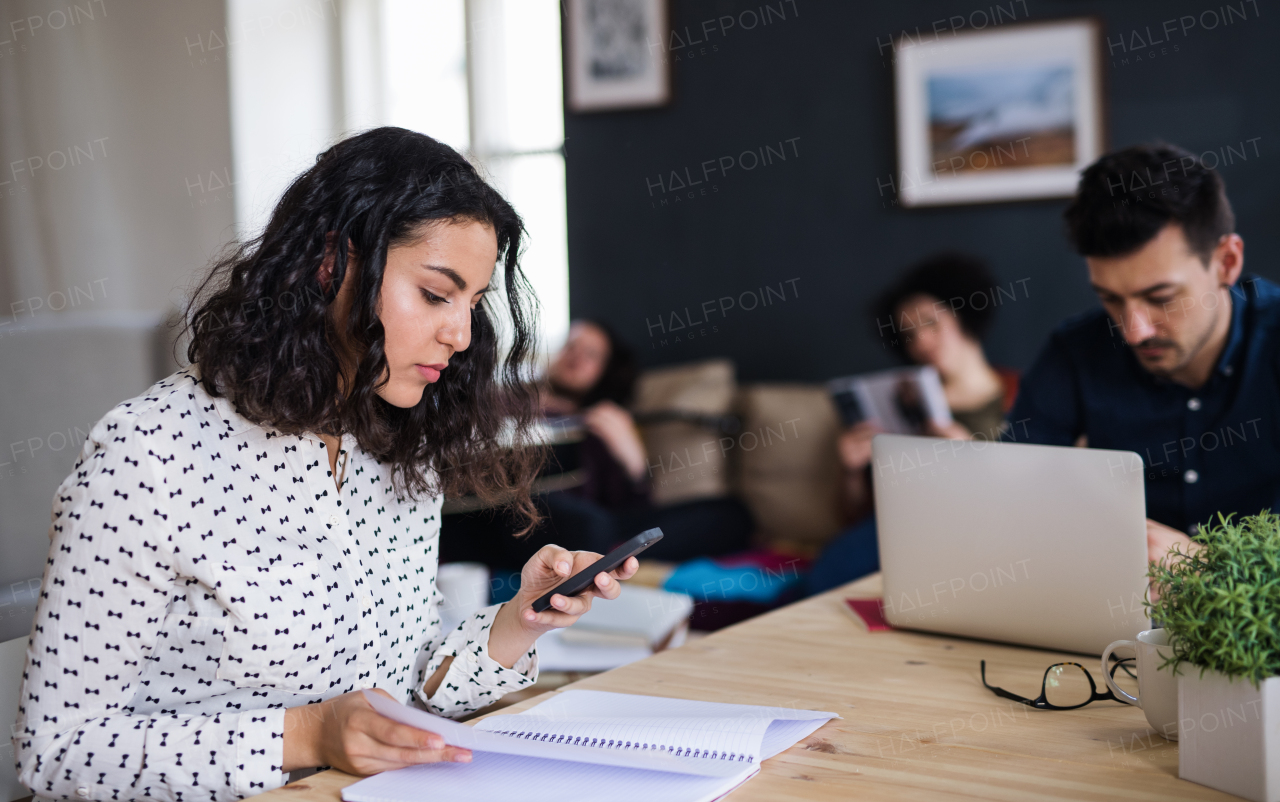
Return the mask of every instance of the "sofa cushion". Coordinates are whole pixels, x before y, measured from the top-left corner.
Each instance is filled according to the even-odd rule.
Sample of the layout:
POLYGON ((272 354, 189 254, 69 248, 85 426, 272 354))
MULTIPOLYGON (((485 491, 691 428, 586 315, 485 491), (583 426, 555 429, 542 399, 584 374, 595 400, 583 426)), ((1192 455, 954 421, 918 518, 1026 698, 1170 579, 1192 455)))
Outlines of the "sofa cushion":
POLYGON ((646 446, 653 503, 664 505, 728 495, 732 489, 729 477, 727 448, 722 447, 720 422, 732 413, 736 389, 733 363, 727 359, 646 370, 639 376, 633 408, 646 446))
POLYGON ((839 510, 840 472, 835 443, 840 426, 836 409, 823 385, 779 384, 750 384, 740 388, 738 409, 742 419, 742 432, 735 437, 735 449, 730 450, 740 466, 736 482, 739 495, 754 515, 761 542, 782 550, 813 556, 840 529, 839 510))

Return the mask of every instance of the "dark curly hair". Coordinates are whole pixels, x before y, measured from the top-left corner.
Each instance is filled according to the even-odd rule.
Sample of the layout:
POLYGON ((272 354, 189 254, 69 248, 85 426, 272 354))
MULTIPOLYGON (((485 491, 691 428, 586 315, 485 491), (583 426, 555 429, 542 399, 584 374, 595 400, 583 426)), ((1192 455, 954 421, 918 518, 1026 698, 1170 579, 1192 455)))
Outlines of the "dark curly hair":
POLYGON ((898 308, 913 295, 927 295, 943 303, 953 311, 962 330, 976 340, 981 341, 989 329, 994 317, 994 306, 989 296, 996 282, 986 264, 979 258, 959 252, 944 252, 927 257, 909 268, 907 273, 895 282, 874 301, 871 311, 875 318, 878 336, 883 337, 892 331, 891 345, 900 357, 907 358, 905 347, 906 337, 896 336, 904 331, 898 320, 898 308), (975 296, 983 296, 982 304, 978 303, 975 296))
POLYGON ((1124 256, 1141 248, 1171 222, 1180 225, 1192 250, 1207 266, 1220 237, 1233 232, 1236 224, 1221 176, 1188 151, 1163 142, 1135 146, 1105 155, 1083 171, 1074 200, 1064 212, 1068 235, 1076 251, 1083 256, 1124 256))
POLYGON ((610 325, 599 319, 588 318, 578 321, 595 327, 603 333, 608 343, 609 355, 600 378, 593 387, 588 390, 578 402, 581 407, 586 408, 602 400, 608 400, 626 408, 631 402, 638 376, 638 365, 634 352, 610 325))
POLYGON ((391 466, 395 491, 411 499, 437 493, 455 496, 471 493, 510 505, 529 530, 540 517, 530 499, 529 485, 546 455, 531 445, 528 430, 537 406, 526 366, 535 346, 532 329, 538 303, 518 264, 524 224, 514 210, 457 151, 421 133, 385 126, 345 139, 318 156, 316 163, 288 186, 260 236, 234 247, 216 263, 197 291, 187 314, 188 355, 211 394, 228 396, 246 418, 288 434, 350 432, 364 450, 391 466), (505 295, 506 356, 499 358, 498 311, 488 293, 472 315, 470 347, 451 357, 449 370, 426 388, 419 404, 404 410, 385 402, 376 392, 388 376, 383 327, 376 312, 389 248, 421 238, 428 224, 445 221, 479 221, 495 230, 502 273, 499 296, 505 295), (346 397, 339 395, 341 364, 334 347, 338 325, 360 356, 346 397), (358 264, 353 308, 347 321, 334 321, 330 309, 353 258, 358 264), (317 273, 326 256, 326 240, 333 259, 331 279, 322 285, 317 273))

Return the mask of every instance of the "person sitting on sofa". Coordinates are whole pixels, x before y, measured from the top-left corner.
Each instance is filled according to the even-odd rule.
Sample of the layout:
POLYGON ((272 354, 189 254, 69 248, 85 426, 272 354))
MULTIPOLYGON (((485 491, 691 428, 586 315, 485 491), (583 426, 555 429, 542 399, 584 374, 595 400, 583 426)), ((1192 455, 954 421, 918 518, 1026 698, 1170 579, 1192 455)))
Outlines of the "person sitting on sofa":
POLYGON ((580 422, 586 433, 574 456, 581 481, 570 487, 541 493, 534 499, 545 518, 529 535, 516 539, 504 513, 487 510, 447 515, 442 523, 441 561, 479 561, 497 570, 515 570, 545 544, 596 543, 605 552, 633 535, 651 527, 662 527, 665 537, 646 551, 645 558, 674 562, 741 551, 748 548, 754 525, 748 510, 736 497, 712 498, 659 507, 651 502, 648 458, 640 432, 626 405, 631 401, 639 371, 633 352, 606 323, 590 320, 574 321, 565 345, 551 361, 541 389, 543 414, 552 422, 580 422))
POLYGON ((1083 172, 1075 198, 1065 213, 1071 244, 1085 258, 1089 281, 1102 306, 1059 325, 1024 379, 1006 439, 1050 445, 1073 445, 1082 439, 1088 447, 1134 451, 1142 457, 1146 500, 1148 555, 1152 562, 1164 560, 1172 549, 1191 550, 1198 528, 1219 513, 1242 516, 1280 508, 1280 438, 1274 413, 1280 389, 1280 285, 1243 273, 1244 249, 1221 176, 1186 151, 1162 142, 1128 148, 1102 157, 1083 172))
MULTIPOLYGON (((981 344, 994 316, 993 304, 974 302, 975 297, 987 299, 996 282, 982 260, 961 253, 943 253, 922 260, 880 296, 873 308, 877 329, 897 355, 913 364, 933 366, 938 372, 954 422, 944 428, 927 421, 926 432, 931 435, 959 439, 997 439, 1017 391, 1017 372, 991 366, 981 344)), ((850 526, 830 543, 810 569, 808 590, 816 593, 879 570, 870 471, 872 437, 882 431, 874 422, 864 421, 848 428, 838 437, 837 446, 844 477, 842 489, 842 514, 850 526)))

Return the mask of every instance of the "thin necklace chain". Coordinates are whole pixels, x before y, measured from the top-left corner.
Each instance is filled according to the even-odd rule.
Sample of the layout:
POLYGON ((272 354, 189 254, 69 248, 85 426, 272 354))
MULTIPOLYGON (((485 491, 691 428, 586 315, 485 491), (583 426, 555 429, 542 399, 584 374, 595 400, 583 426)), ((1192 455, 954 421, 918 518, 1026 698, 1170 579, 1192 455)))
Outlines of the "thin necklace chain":
POLYGON ((345 475, 347 468, 349 453, 346 449, 340 449, 340 471, 337 478, 337 486, 340 491, 345 482, 345 475))

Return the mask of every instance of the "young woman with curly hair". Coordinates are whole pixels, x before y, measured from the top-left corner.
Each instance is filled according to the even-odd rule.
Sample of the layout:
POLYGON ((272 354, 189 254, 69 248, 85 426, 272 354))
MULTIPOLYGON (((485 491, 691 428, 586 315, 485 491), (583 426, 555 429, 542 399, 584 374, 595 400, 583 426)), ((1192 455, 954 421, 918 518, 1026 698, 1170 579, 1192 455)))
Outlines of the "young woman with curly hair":
POLYGON ((14 741, 22 780, 39 795, 87 799, 237 799, 281 785, 291 771, 329 765, 362 775, 423 762, 470 760, 434 735, 378 716, 359 691, 368 689, 446 716, 473 711, 537 679, 536 637, 574 622, 597 596, 613 598, 637 566, 634 559, 577 598, 553 597, 553 609, 534 614, 531 602, 600 555, 545 546, 524 565, 520 594, 443 632, 435 583, 441 495, 471 493, 503 500, 522 516, 525 530, 537 522, 528 487, 542 457, 527 441, 535 400, 525 366, 532 347, 533 298, 517 264, 523 229, 517 213, 456 152, 428 136, 385 127, 346 139, 327 151, 285 191, 263 233, 216 264, 189 313, 190 366, 115 408, 94 426, 75 468, 55 494, 50 555, 30 645, 14 741), (505 357, 497 328, 506 318, 505 357))

